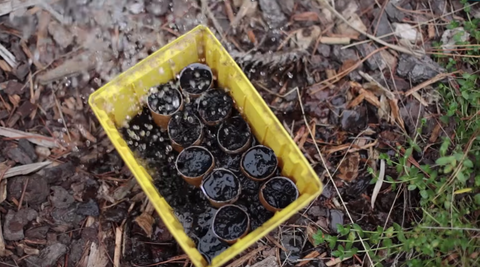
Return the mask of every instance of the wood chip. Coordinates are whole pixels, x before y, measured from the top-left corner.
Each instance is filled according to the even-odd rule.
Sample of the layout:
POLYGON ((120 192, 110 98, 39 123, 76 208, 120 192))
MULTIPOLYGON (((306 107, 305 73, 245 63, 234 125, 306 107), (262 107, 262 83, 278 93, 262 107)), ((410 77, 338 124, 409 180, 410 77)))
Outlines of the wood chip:
POLYGON ((113 261, 114 267, 120 267, 121 250, 122 242, 123 228, 121 225, 120 227, 116 227, 115 236, 115 240, 114 259, 113 261))
POLYGON ((92 242, 90 247, 90 251, 88 259, 87 264, 86 266, 99 267, 103 267, 107 266, 109 262, 109 258, 107 257, 106 252, 103 245, 99 247, 96 243, 97 242, 92 242))
POLYGON ((321 254, 318 251, 314 250, 308 254, 303 258, 300 260, 299 261, 301 262, 294 266, 299 267, 306 265, 312 260, 316 259, 321 254))
POLYGON ((148 238, 149 236, 149 239, 152 235, 153 231, 153 224, 155 221, 153 217, 149 214, 147 212, 143 212, 140 216, 136 217, 135 221, 145 232, 148 238))
POLYGON ((12 68, 10 67, 6 61, 2 60, 0 60, 0 67, 3 71, 8 72, 12 72, 12 68))
POLYGON ((8 178, 20 175, 26 175, 37 171, 51 164, 53 162, 48 161, 44 161, 46 162, 35 163, 23 165, 11 168, 5 173, 4 178, 8 178))
POLYGON ((6 253, 7 252, 4 239, 3 236, 2 227, 0 227, 0 257, 4 257, 7 256, 6 253))
POLYGON ((61 147, 59 143, 53 138, 47 137, 37 134, 25 132, 9 128, 4 127, 0 127, 0 136, 3 136, 15 139, 19 139, 24 138, 34 144, 50 148, 59 148, 61 147))

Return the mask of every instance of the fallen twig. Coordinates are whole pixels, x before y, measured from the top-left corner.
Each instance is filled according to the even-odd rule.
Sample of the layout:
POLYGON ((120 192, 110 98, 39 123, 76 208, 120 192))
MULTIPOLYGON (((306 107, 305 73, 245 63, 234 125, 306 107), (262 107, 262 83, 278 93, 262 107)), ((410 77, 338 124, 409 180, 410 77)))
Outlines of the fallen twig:
POLYGON ((15 167, 8 169, 3 177, 4 178, 8 178, 20 175, 26 175, 37 171, 51 164, 53 162, 48 161, 44 161, 46 162, 35 163, 23 165, 15 167))
POLYGON ((351 38, 349 37, 327 37, 323 36, 319 38, 319 43, 331 45, 337 45, 335 44, 342 45, 348 44, 351 42, 351 38))
POLYGON ((454 71, 456 72, 446 73, 441 73, 437 75, 431 79, 421 83, 405 92, 405 96, 408 96, 412 94, 429 85, 439 81, 451 75, 453 75, 460 72, 461 71, 454 71))
POLYGON ((115 236, 115 242, 114 257, 113 262, 114 260, 114 267, 120 267, 121 250, 123 229, 123 224, 122 226, 116 227, 115 236))

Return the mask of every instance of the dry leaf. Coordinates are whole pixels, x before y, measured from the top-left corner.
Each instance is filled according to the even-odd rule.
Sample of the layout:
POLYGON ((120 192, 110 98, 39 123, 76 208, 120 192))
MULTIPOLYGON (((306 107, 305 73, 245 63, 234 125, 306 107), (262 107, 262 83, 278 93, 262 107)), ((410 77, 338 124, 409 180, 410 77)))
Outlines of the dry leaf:
POLYGON ((8 178, 20 175, 26 175, 37 171, 51 164, 53 162, 48 161, 44 161, 46 162, 35 163, 23 165, 11 168, 5 173, 4 178, 8 178))
POLYGON ((421 35, 416 28, 409 24, 391 23, 394 28, 394 33, 396 36, 414 43, 421 38, 421 35))
POLYGON ((386 96, 382 94, 380 97, 380 107, 377 112, 378 113, 378 117, 381 121, 383 119, 387 121, 388 122, 391 118, 393 121, 393 118, 389 116, 391 112, 390 105, 386 96))
POLYGON ((434 128, 431 134, 431 138, 430 136, 429 141, 431 143, 435 143, 437 141, 441 128, 441 126, 439 122, 438 121, 434 128))
POLYGON ((371 104, 378 108, 380 108, 380 101, 378 99, 372 92, 365 90, 363 89, 364 88, 360 89, 360 94, 364 95, 365 100, 371 104))
POLYGON ((345 160, 342 161, 339 167, 339 172, 337 175, 337 177, 348 182, 350 182, 354 180, 358 175, 358 170, 360 162, 360 157, 359 153, 351 153, 346 156, 345 160))
POLYGON ((348 104, 347 109, 349 109, 353 107, 355 107, 361 103, 362 103, 365 98, 365 95, 363 94, 361 94, 358 96, 348 104))
POLYGON ((151 236, 153 232, 153 225, 155 221, 151 214, 154 210, 154 208, 151 202, 147 200, 148 201, 144 211, 143 210, 142 214, 135 219, 135 222, 144 230, 148 237, 152 237, 151 236))
POLYGON ((86 129, 85 128, 82 124, 76 124, 76 126, 82 136, 88 140, 94 143, 98 142, 97 141, 97 139, 86 129))
POLYGON ((19 96, 15 94, 13 95, 10 96, 10 94, 8 97, 10 101, 15 108, 18 108, 21 98, 20 100, 20 96, 19 96))
POLYGON ((399 101, 396 99, 389 99, 390 106, 392 114, 392 116, 395 120, 401 127, 404 131, 405 129, 404 122, 400 114, 399 108, 397 102, 399 101))
POLYGON ((398 60, 397 57, 393 56, 389 51, 385 50, 382 50, 378 53, 380 53, 380 55, 384 60, 392 71, 396 69, 398 60))
POLYGON ((12 70, 10 66, 3 60, 0 60, 0 68, 5 72, 11 72, 12 70))
POLYGON ((0 136, 3 136, 11 138, 24 138, 31 142, 32 143, 42 146, 52 148, 61 147, 55 139, 36 134, 32 133, 25 132, 9 128, 4 127, 0 127, 0 136))
POLYGON ((305 50, 317 40, 321 33, 321 30, 319 26, 314 25, 307 28, 302 29, 298 31, 297 32, 295 36, 296 36, 296 43, 299 49, 301 50, 305 50))
POLYGON ((385 175, 385 161, 383 158, 380 162, 380 171, 372 194, 371 201, 371 206, 372 210, 374 209, 374 205, 377 197, 380 191, 383 184, 384 179, 385 175))
MULTIPOLYGON (((360 35, 360 33, 345 23, 341 22, 343 23, 339 24, 336 28, 336 32, 341 35, 344 36, 348 36, 354 39, 358 39, 360 35)), ((366 33, 367 29, 367 28, 359 16, 355 13, 354 12, 347 20, 351 25, 356 27, 356 28, 361 30, 366 33)))

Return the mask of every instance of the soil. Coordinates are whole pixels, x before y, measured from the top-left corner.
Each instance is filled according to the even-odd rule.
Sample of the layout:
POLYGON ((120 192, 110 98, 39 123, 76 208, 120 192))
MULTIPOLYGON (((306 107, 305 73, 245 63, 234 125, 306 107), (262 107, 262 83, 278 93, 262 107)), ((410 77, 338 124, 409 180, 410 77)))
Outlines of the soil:
POLYGON ((212 75, 210 70, 208 66, 201 64, 202 67, 198 67, 199 63, 196 63, 197 66, 193 65, 188 66, 183 70, 179 79, 182 90, 188 93, 195 94, 200 94, 204 92, 210 88, 212 80, 212 75))
POLYGON ((254 178, 260 179, 264 179, 270 176, 276 170, 278 162, 275 154, 272 149, 264 146, 257 146, 250 149, 244 154, 243 159, 241 163, 243 168, 248 174, 254 178))
POLYGON ((247 231, 249 227, 248 216, 246 212, 241 208, 237 206, 229 205, 219 209, 215 217, 213 224, 213 228, 216 234, 223 239, 228 240, 234 240, 240 237, 247 231))
POLYGON ((222 146, 228 150, 233 151, 241 148, 251 140, 252 135, 250 129, 247 122, 240 116, 236 116, 228 119, 222 123, 218 131, 218 141, 222 146))
POLYGON ((282 209, 286 207, 298 198, 298 190, 291 182, 284 179, 273 178, 266 182, 265 188, 262 191, 265 199, 267 203, 276 208, 282 209))
POLYGON ((220 150, 219 155, 216 159, 218 163, 218 166, 235 172, 240 170, 240 168, 241 154, 227 154, 220 150))
POLYGON ((148 102, 153 111, 159 114, 166 115, 172 114, 177 111, 181 104, 182 99, 181 95, 177 89, 176 91, 176 86, 172 83, 167 83, 151 88, 150 93, 148 97, 148 102))
POLYGON ((203 189, 206 195, 215 201, 223 202, 231 200, 236 197, 241 189, 238 179, 232 172, 220 169, 214 169, 208 176, 204 178, 203 185, 203 189))
POLYGON ((184 149, 177 158, 177 165, 178 171, 182 174, 187 177, 196 177, 200 176, 206 172, 211 166, 213 161, 213 157, 209 152, 204 149, 197 147, 192 147, 184 149))
MULTIPOLYGON (((128 126, 119 129, 129 146, 138 158, 140 162, 144 164, 154 181, 154 185, 172 208, 182 224, 186 232, 195 242, 200 252, 208 262, 223 251, 228 248, 227 244, 219 240, 212 232, 212 220, 217 209, 212 207, 202 191, 186 183, 179 175, 175 168, 175 159, 180 155, 172 147, 167 132, 160 129, 153 121, 148 109, 146 107, 128 122, 128 126)), ((258 197, 259 183, 245 177, 240 170, 241 154, 231 155, 224 152, 220 149, 217 139, 218 126, 205 126, 205 136, 201 144, 211 152, 215 159, 216 168, 224 168, 232 171, 238 179, 231 178, 227 190, 224 188, 223 200, 235 196, 237 191, 242 188, 240 197, 236 202, 252 216, 250 228, 254 231, 274 215, 265 209, 261 204, 258 197)), ((153 254, 143 245, 135 245, 135 249, 139 254, 128 254, 144 263, 153 254)), ((187 103, 183 111, 176 115, 187 114, 194 114, 195 108, 192 103, 187 103)), ((210 166, 211 161, 195 168, 197 173, 210 166)), ((213 183, 209 187, 215 194, 219 192, 213 183)), ((116 216, 111 216, 110 220, 117 221, 116 216)), ((233 109, 233 113, 239 113, 233 109)), ((188 152, 188 148, 183 151, 188 152)))
POLYGON ((198 118, 193 112, 185 110, 174 115, 170 120, 168 126, 168 130, 169 134, 173 141, 185 148, 191 145, 199 139, 201 135, 203 130, 203 126, 201 122, 198 118))
POLYGON ((204 93, 198 100, 198 112, 201 118, 207 123, 215 123, 223 120, 229 116, 233 107, 233 101, 231 97, 221 89, 211 89, 204 93))

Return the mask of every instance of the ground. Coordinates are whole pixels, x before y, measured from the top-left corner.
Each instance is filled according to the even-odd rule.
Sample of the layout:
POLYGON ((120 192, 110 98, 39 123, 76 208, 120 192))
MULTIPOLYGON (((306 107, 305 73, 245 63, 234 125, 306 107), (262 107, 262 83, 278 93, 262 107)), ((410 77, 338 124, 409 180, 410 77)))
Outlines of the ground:
POLYGON ((156 213, 106 135, 87 103, 90 94, 116 76, 171 41, 199 24, 208 25, 246 74, 295 141, 324 184, 321 196, 266 237, 240 255, 227 266, 426 266, 452 265, 475 266, 479 258, 480 180, 478 161, 480 162, 478 68, 480 32, 480 3, 451 0, 334 0, 226 0, 222 1, 116 0, 93 1, 87 0, 0 0, 0 209, 0 266, 192 266, 156 213))

